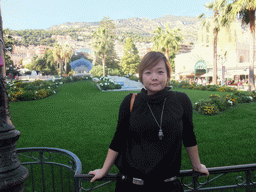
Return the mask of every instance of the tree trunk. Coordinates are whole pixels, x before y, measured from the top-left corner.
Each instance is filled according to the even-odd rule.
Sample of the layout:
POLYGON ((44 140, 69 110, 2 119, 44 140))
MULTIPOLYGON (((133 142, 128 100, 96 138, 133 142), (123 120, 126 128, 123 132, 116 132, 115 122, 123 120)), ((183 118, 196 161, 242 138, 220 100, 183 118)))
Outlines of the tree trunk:
POLYGON ((250 29, 251 33, 250 50, 250 58, 249 75, 249 84, 248 91, 252 91, 255 90, 255 84, 254 69, 254 65, 255 49, 255 10, 250 10, 249 8, 250 14, 250 29))
POLYGON ((102 64, 103 62, 103 77, 105 77, 105 53, 103 53, 102 64))
POLYGON ((65 73, 67 76, 67 62, 65 57, 65 73))
POLYGON ((166 54, 167 59, 169 62, 169 51, 167 47, 166 54))
POLYGON ((62 67, 62 61, 60 61, 60 77, 62 77, 62 70, 63 72, 62 67))
POLYGON ((217 43, 218 31, 215 30, 214 32, 214 36, 213 49, 213 84, 216 85, 217 85, 217 43))

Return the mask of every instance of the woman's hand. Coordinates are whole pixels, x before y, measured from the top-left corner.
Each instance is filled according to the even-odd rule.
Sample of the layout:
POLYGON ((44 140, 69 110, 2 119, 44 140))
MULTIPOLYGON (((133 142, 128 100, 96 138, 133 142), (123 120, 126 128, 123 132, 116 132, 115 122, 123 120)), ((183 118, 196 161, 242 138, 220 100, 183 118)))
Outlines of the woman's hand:
MULTIPOLYGON (((194 171, 196 171, 201 173, 206 174, 207 177, 209 177, 209 172, 206 167, 205 165, 201 164, 201 167, 198 169, 194 171)), ((202 176, 201 175, 201 177, 202 177, 202 176)))
POLYGON ((91 171, 87 174, 93 174, 94 176, 91 180, 90 182, 94 182, 95 180, 100 179, 106 175, 106 172, 102 169, 97 169, 93 171, 91 171))

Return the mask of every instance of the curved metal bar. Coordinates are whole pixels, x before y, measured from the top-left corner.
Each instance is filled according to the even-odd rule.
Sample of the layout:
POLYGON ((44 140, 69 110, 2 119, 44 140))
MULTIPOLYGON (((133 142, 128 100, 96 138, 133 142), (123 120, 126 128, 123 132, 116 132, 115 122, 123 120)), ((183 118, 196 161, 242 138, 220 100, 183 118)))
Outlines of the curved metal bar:
POLYGON ((239 185, 244 185, 246 183, 246 179, 243 178, 245 177, 239 176, 236 178, 236 183, 239 187, 239 185), (239 184, 239 179, 241 181, 239 184))
POLYGON ((99 188, 111 183, 115 181, 108 181, 108 182, 101 184, 95 187, 93 187, 94 185, 94 183, 92 183, 93 186, 89 189, 83 189, 85 188, 81 187, 82 190, 88 192, 99 188))
MULTIPOLYGON (((66 156, 72 158, 75 163, 76 166, 74 171, 76 176, 76 174, 78 175, 82 173, 82 165, 80 159, 73 153, 67 150, 63 149, 56 148, 40 147, 31 147, 29 148, 18 148, 17 150, 17 154, 19 153, 32 152, 30 151, 43 152, 51 152, 60 153, 66 156)), ((35 159, 37 159, 36 157, 35 159)))

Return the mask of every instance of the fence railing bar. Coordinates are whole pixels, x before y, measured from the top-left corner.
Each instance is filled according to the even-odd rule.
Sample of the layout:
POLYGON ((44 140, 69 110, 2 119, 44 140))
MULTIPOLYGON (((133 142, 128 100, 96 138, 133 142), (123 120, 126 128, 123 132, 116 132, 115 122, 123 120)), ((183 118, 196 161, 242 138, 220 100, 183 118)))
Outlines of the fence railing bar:
POLYGON ((69 191, 71 191, 71 187, 70 178, 70 169, 68 169, 68 177, 69 187, 69 191))
POLYGON ((55 192, 55 187, 54 174, 54 168, 52 163, 51 165, 52 174, 52 178, 53 186, 52 184, 53 188, 53 191, 55 192))
POLYGON ((95 187, 91 186, 93 187, 90 189, 85 189, 82 187, 81 186, 82 190, 83 190, 87 192, 97 189, 111 183, 115 181, 108 181, 108 182, 101 184, 95 187))
POLYGON ((60 166, 61 179, 62 191, 63 192, 64 191, 63 184, 63 175, 62 166, 60 166))
POLYGON ((32 184, 33 192, 35 191, 34 180, 33 167, 31 164, 30 166, 32 179, 32 184))
MULTIPOLYGON (((56 165, 64 167, 68 169, 70 169, 74 172, 72 169, 72 167, 67 165, 55 162, 49 162, 43 161, 44 164, 49 164, 56 165)), ((21 165, 25 165, 36 164, 41 164, 41 162, 24 162, 22 163, 21 164, 21 165)))
POLYGON ((45 184, 44 168, 43 154, 43 152, 39 152, 40 156, 40 161, 42 174, 43 186, 43 191, 45 192, 46 189, 45 184))
MULTIPOLYGON (((225 185, 227 186, 223 186, 209 187, 197 189, 199 191, 210 191, 221 190, 219 189, 223 190, 230 189, 235 189, 235 190, 239 188, 245 188, 245 186, 241 185, 242 186, 234 185, 225 185)), ((252 187, 255 185, 250 184, 249 186, 253 186, 252 187)))
POLYGON ((210 180, 209 181, 207 177, 207 181, 204 183, 200 183, 198 182, 199 185, 198 188, 202 188, 200 187, 204 186, 209 183, 227 174, 228 173, 225 173, 221 174, 215 177, 210 180))
POLYGON ((251 192, 249 190, 249 186, 251 182, 250 176, 251 178, 251 172, 250 171, 246 171, 246 192, 251 192))
MULTIPOLYGON (((32 159, 37 160, 39 159, 35 158, 31 155, 32 156, 28 156, 20 153, 16 153, 20 156, 25 157, 32 159)), ((32 154, 32 152, 30 153, 32 154)))

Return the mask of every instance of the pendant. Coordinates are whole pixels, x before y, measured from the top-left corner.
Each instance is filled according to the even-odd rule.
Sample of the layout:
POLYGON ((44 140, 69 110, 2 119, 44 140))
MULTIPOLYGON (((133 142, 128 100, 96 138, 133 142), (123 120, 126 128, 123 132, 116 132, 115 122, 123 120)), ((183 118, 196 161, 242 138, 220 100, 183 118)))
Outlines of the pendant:
POLYGON ((159 133, 159 139, 162 140, 164 136, 162 130, 160 130, 159 133))

